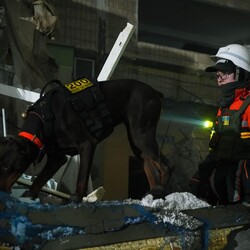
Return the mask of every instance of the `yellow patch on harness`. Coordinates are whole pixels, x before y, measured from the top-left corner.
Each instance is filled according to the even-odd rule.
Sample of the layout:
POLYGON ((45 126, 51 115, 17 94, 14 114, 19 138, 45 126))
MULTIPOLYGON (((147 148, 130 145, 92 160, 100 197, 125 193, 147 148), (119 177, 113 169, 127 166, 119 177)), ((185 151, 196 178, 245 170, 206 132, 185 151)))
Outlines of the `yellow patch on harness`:
POLYGON ((86 78, 81 78, 83 79, 80 79, 70 83, 68 83, 64 85, 70 92, 74 94, 94 85, 90 80, 86 78))

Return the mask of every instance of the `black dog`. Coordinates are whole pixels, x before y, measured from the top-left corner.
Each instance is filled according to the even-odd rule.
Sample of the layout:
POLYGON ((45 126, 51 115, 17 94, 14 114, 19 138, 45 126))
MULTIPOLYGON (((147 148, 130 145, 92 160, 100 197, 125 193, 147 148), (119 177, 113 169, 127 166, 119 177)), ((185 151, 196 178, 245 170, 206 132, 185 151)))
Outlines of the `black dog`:
POLYGON ((33 183, 27 195, 35 198, 43 186, 58 170, 66 161, 66 155, 80 155, 80 165, 77 182, 76 194, 72 195, 72 200, 78 202, 86 195, 89 176, 96 145, 111 133, 114 126, 124 122, 126 127, 129 141, 134 154, 144 159, 144 169, 149 181, 151 192, 155 198, 164 197, 166 185, 170 176, 170 170, 167 165, 166 160, 159 151, 156 139, 156 130, 161 110, 161 104, 162 94, 145 84, 135 80, 118 80, 99 82, 97 87, 84 78, 72 83, 53 88, 44 95, 28 109, 27 116, 22 129, 18 136, 6 138, 3 142, 4 146, 0 153, 0 190, 8 191, 30 164, 38 159, 44 151, 47 155, 47 162, 42 171, 33 183), (86 90, 78 91, 83 85, 88 89, 95 100, 89 99, 80 95, 86 90))

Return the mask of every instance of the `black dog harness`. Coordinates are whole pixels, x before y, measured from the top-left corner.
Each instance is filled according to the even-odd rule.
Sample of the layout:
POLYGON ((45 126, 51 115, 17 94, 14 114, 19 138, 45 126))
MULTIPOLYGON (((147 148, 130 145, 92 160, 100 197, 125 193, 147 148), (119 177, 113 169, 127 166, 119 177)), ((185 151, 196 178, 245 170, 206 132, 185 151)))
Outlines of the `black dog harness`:
POLYGON ((94 83, 87 78, 83 78, 64 85, 59 83, 59 86, 50 90, 29 107, 27 111, 28 116, 23 125, 22 130, 19 135, 33 142, 41 151, 44 147, 44 145, 48 147, 51 144, 50 141, 54 133, 53 123, 54 119, 54 115, 51 109, 51 100, 55 92, 60 91, 65 97, 74 110, 78 112, 92 136, 94 136, 99 142, 112 133, 113 129, 113 124, 111 114, 106 105, 104 96, 97 83, 94 83))
POLYGON ((104 96, 99 87, 99 84, 89 80, 89 79, 85 77, 64 85, 68 91, 67 92, 69 102, 71 103, 73 107, 80 115, 86 126, 91 134, 99 141, 103 140, 105 138, 113 132, 113 123, 111 114, 106 105, 104 96))

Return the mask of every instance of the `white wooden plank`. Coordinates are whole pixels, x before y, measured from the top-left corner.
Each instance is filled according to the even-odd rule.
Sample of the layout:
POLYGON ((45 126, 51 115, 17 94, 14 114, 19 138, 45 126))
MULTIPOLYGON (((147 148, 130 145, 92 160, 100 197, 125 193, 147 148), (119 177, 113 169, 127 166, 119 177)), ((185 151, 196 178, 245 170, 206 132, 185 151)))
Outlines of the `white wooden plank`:
POLYGON ((23 89, 15 87, 0 83, 0 94, 3 95, 7 96, 21 100, 22 100, 33 103, 39 99, 40 95, 39 93, 23 89))
POLYGON ((134 30, 134 26, 132 24, 128 23, 124 30, 120 33, 112 49, 109 54, 101 71, 97 79, 98 81, 102 81, 109 80, 115 68, 119 61, 119 60, 123 53, 132 35, 134 30))

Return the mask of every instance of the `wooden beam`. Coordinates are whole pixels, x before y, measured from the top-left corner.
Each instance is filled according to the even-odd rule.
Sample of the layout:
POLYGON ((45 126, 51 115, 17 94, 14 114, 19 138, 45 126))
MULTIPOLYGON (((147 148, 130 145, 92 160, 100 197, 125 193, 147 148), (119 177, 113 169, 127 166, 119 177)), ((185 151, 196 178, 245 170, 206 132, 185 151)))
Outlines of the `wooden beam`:
MULTIPOLYGON (((48 194, 50 194, 57 197, 65 199, 69 199, 70 197, 71 196, 67 194, 56 190, 52 189, 49 188, 44 186, 42 189, 42 191, 48 194)), ((31 186, 33 182, 32 182, 28 180, 22 179, 24 178, 19 178, 17 181, 17 183, 21 184, 25 186, 29 187, 31 186)))

